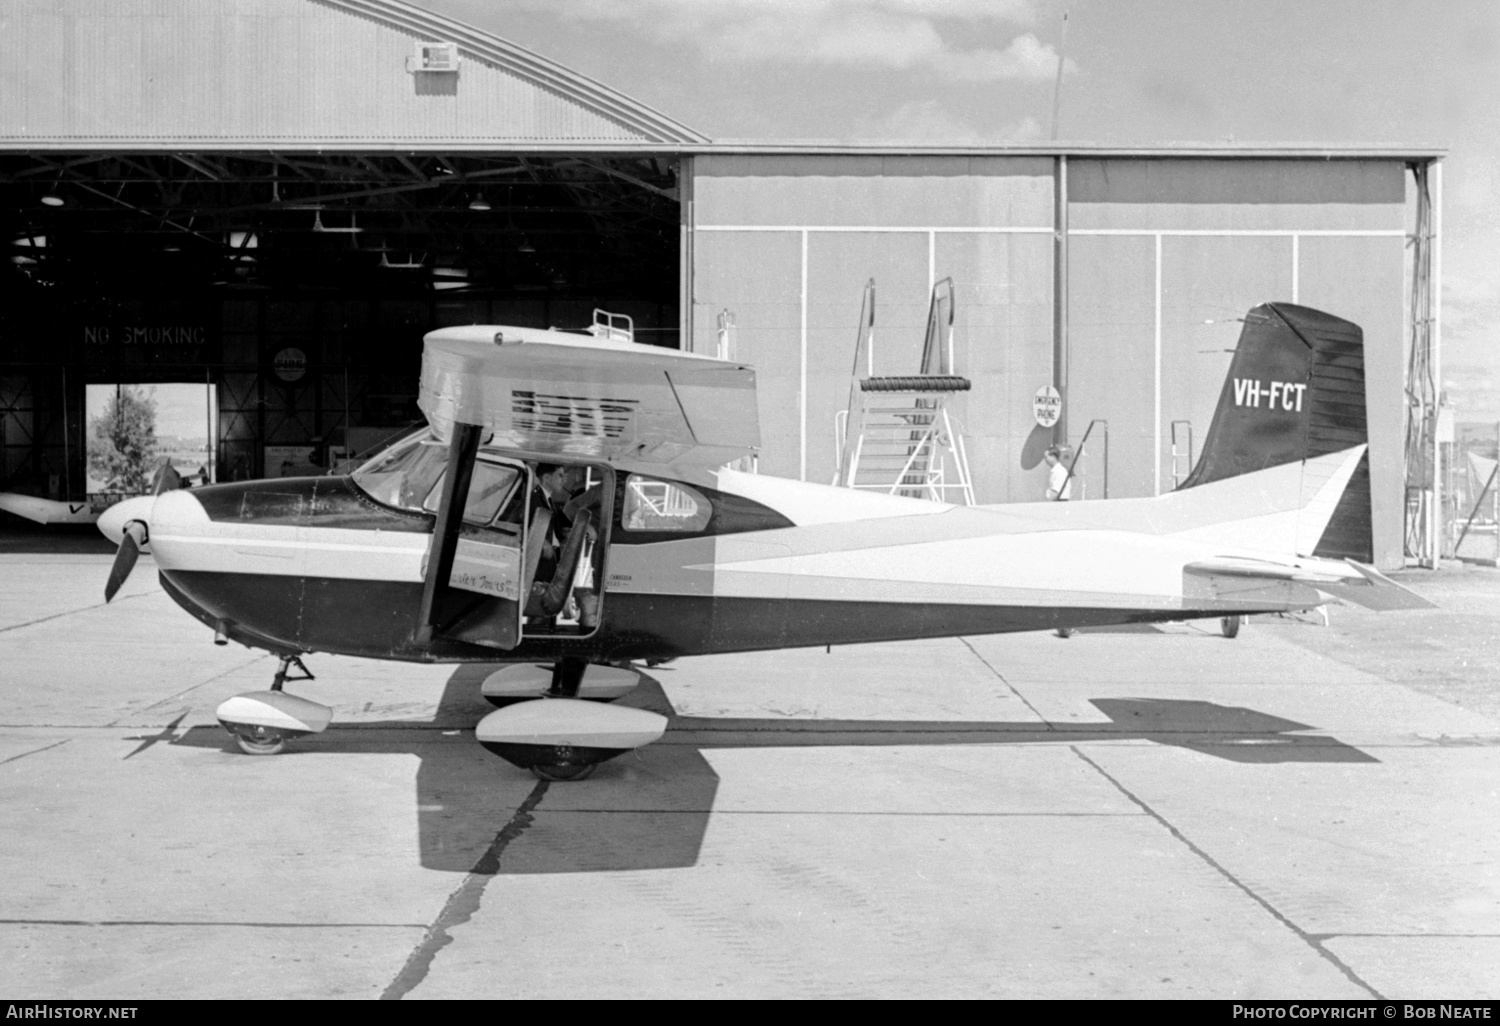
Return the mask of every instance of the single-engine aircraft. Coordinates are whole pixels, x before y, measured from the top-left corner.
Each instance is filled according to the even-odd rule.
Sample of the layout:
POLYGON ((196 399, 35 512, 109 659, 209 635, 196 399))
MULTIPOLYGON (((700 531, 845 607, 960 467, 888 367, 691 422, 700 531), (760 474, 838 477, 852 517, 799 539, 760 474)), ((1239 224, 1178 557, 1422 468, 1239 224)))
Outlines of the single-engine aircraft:
POLYGON ((637 678, 631 667, 689 655, 1297 611, 1378 591, 1409 594, 1364 564, 1372 558, 1362 334, 1353 323, 1303 306, 1268 302, 1249 311, 1198 465, 1177 491, 1152 498, 967 507, 777 478, 726 468, 760 445, 754 369, 741 363, 622 341, 605 314, 590 334, 495 325, 441 328, 426 335, 418 402, 427 424, 345 475, 218 484, 128 500, 105 511, 99 527, 121 545, 105 594, 111 598, 148 542, 167 594, 216 635, 281 657, 271 690, 234 696, 217 715, 247 753, 274 753, 290 738, 323 730, 333 710, 283 691, 285 681, 310 678, 300 659, 316 652, 405 661, 514 663, 484 683, 498 708, 476 727, 484 747, 546 779, 579 779, 604 760, 660 738, 667 721, 651 711, 606 704, 637 678))

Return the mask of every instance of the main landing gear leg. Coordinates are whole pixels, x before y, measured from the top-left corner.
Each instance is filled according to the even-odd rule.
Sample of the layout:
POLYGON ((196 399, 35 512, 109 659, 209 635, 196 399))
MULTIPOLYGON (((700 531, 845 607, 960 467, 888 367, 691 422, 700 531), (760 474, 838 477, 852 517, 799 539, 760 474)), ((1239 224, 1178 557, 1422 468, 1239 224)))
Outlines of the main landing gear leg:
MULTIPOLYGON (((591 775, 599 761, 586 756, 575 746, 556 746, 549 757, 530 764, 531 772, 540 779, 548 781, 580 781, 591 775)), ((543 696, 547 699, 577 699, 588 664, 586 659, 564 657, 557 660, 553 666, 551 684, 543 696)))
POLYGON ((586 659, 574 658, 563 658, 555 662, 553 667, 551 685, 544 695, 548 698, 577 698, 589 663, 586 659))
POLYGON ((297 655, 282 654, 269 691, 244 693, 228 699, 217 708, 216 716, 246 754, 273 755, 282 751, 287 740, 324 730, 331 720, 332 708, 283 692, 285 682, 315 679, 297 655))

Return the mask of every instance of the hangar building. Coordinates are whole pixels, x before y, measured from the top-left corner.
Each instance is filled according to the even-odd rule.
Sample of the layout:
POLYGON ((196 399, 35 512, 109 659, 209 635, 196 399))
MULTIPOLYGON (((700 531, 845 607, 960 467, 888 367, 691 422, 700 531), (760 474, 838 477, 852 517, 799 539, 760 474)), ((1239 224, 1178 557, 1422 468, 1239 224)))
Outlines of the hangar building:
POLYGON ((1080 484, 1089 497, 1166 492, 1187 471, 1187 435, 1206 431, 1244 312, 1265 299, 1298 301, 1357 321, 1366 333, 1376 560, 1393 568, 1411 551, 1425 472, 1406 457, 1427 422, 1406 425, 1408 403, 1432 404, 1439 151, 1397 148, 826 145, 716 142, 647 106, 512 43, 394 0, 0 0, 0 212, 10 257, 0 275, 0 489, 83 499, 87 385, 199 381, 211 398, 211 471, 220 481, 275 473, 276 447, 357 450, 412 421, 422 333, 436 326, 480 322, 583 328, 597 306, 633 316, 637 340, 713 353, 722 313, 733 319, 737 357, 758 367, 764 473, 828 481, 835 471, 834 418, 847 395, 865 281, 877 281, 876 374, 916 372, 933 282, 954 279, 956 369, 973 384, 954 406, 980 502, 1034 501, 1045 487, 1041 450, 1055 438, 1075 443, 1095 424, 1080 484), (1032 396, 1049 383, 1062 392, 1065 421, 1045 430, 1033 419, 1032 396))

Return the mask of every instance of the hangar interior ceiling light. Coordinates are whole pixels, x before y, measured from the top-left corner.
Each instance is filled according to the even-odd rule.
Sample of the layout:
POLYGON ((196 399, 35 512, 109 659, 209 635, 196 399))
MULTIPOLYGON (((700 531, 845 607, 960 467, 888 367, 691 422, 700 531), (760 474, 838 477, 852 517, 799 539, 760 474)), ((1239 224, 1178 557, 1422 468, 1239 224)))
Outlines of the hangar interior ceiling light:
POLYGON ((433 275, 386 276, 385 286, 376 282, 382 271, 413 270, 441 261, 468 270, 467 287, 497 292, 567 288, 568 293, 676 295, 679 217, 676 162, 663 157, 478 155, 457 153, 273 153, 0 153, 0 227, 15 239, 48 237, 46 267, 62 281, 88 281, 120 292, 216 285, 267 287, 283 291, 432 290, 433 275), (174 248, 194 255, 191 261, 170 258, 174 248))

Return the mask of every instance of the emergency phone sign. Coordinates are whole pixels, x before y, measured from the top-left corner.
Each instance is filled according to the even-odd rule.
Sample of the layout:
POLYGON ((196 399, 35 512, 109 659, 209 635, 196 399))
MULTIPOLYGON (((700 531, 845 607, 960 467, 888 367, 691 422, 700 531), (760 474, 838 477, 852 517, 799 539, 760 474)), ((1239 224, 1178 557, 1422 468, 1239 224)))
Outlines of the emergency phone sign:
POLYGON ((1033 403, 1033 414, 1038 425, 1044 428, 1051 428, 1059 421, 1062 407, 1062 400, 1059 392, 1055 387, 1048 385, 1038 389, 1034 396, 1033 403))

